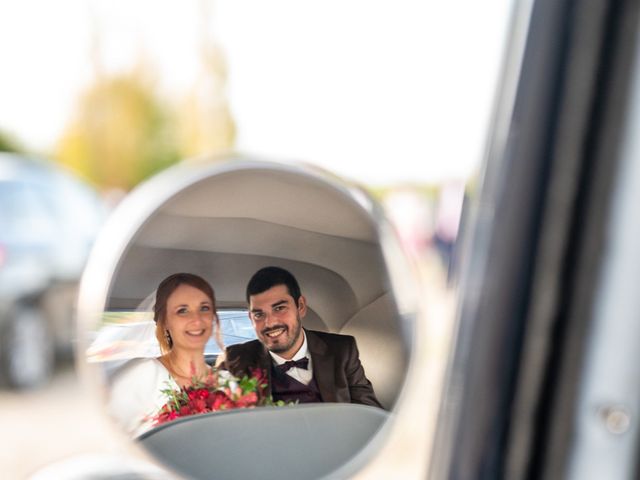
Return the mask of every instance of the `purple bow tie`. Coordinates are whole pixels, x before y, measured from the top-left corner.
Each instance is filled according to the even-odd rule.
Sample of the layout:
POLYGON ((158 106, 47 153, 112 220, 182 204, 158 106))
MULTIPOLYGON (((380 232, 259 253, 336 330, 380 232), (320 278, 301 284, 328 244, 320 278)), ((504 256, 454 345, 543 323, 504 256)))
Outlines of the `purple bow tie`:
POLYGON ((309 359, 306 357, 304 357, 296 361, 290 360, 284 363, 276 366, 277 369, 282 372, 286 372, 292 368, 300 368, 306 370, 308 369, 309 359))

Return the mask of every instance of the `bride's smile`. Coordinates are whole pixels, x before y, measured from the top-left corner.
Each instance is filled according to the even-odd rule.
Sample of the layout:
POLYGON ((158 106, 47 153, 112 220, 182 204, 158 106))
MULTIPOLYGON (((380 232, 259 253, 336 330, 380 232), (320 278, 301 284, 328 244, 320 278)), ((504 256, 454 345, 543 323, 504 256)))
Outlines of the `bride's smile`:
POLYGON ((211 300, 203 291, 186 284, 182 284, 167 298, 167 308, 166 327, 172 340, 174 347, 188 349, 198 348, 201 350, 211 336, 214 316, 214 310, 211 300))
POLYGON ((205 332, 207 330, 203 329, 202 330, 192 331, 187 331, 186 334, 192 336, 202 336, 205 332))

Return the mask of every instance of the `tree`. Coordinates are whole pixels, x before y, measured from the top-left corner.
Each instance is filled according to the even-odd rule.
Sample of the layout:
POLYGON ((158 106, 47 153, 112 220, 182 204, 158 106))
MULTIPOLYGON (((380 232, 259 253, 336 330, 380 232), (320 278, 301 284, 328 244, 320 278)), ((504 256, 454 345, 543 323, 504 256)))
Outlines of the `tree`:
POLYGON ((18 153, 23 151, 22 147, 16 139, 11 135, 5 132, 0 132, 0 152, 7 152, 18 153))
POLYGON ((106 76, 102 63, 102 33, 96 21, 91 59, 94 66, 96 81, 80 97, 75 115, 65 131, 57 147, 57 157, 60 162, 73 169, 95 184, 105 189, 129 190, 140 181, 185 157, 201 156, 230 151, 235 139, 235 127, 226 98, 227 69, 223 53, 213 38, 211 17, 211 2, 203 0, 201 6, 199 37, 200 68, 190 88, 170 98, 160 96, 150 66, 143 52, 138 52, 138 64, 130 73, 106 76))
POLYGON ((160 100, 148 70, 141 62, 132 72, 100 79, 81 96, 75 116, 65 131, 57 149, 57 156, 60 162, 70 167, 94 183, 104 188, 116 188, 128 190, 144 179, 174 163, 181 157, 176 138, 174 121, 171 109, 160 100))
MULTIPOLYGON (((180 102, 177 109, 179 121, 179 141, 182 154, 186 157, 228 151, 234 143, 236 134, 235 126, 226 97, 227 67, 223 52, 211 38, 207 29, 208 23, 203 22, 201 35, 200 58, 200 69, 190 89, 180 102)), ((208 18, 207 5, 203 3, 203 11, 202 18, 208 18)))

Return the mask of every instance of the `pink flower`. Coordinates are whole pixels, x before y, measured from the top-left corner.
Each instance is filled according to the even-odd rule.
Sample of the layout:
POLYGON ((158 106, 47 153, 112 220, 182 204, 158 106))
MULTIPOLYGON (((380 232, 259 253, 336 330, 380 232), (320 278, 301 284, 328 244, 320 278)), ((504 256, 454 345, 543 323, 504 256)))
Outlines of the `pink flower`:
POLYGON ((211 408, 214 411, 231 408, 232 404, 229 398, 225 393, 221 392, 215 392, 214 399, 211 408))
POLYGON ((240 397, 236 402, 236 406, 247 408, 245 407, 257 405, 256 404, 258 400, 258 396, 256 392, 250 392, 240 397))

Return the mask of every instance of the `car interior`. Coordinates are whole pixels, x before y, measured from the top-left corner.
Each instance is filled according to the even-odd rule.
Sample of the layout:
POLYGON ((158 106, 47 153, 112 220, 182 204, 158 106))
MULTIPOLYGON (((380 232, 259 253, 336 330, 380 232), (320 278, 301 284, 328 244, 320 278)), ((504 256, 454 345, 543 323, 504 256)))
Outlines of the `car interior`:
MULTIPOLYGON (((226 412, 200 416, 176 427, 172 422, 149 432, 142 441, 165 463, 179 470, 189 466, 171 463, 181 461, 175 451, 158 445, 175 445, 177 438, 188 439, 191 446, 197 436, 228 431, 232 439, 239 420, 255 429, 267 428, 269 422, 262 419, 281 418, 281 428, 294 429, 303 424, 315 432, 322 425, 333 425, 327 435, 311 436, 324 474, 344 465, 347 459, 365 447, 382 427, 402 391, 405 372, 409 363, 415 318, 406 299, 409 288, 398 294, 398 273, 388 272, 385 260, 397 247, 391 230, 380 217, 377 204, 362 191, 326 178, 310 169, 273 163, 236 159, 225 163, 191 164, 168 171, 133 194, 110 220, 101 238, 105 246, 98 245, 87 270, 99 272, 103 295, 91 305, 104 305, 104 311, 135 310, 166 276, 181 271, 194 273, 204 277, 214 286, 217 309, 246 309, 245 288, 250 276, 263 266, 276 265, 291 271, 297 279, 307 300, 308 312, 302 323, 305 328, 355 336, 366 374, 385 410, 348 404, 318 404, 306 406, 303 414, 294 409, 270 407, 244 412, 226 412), (340 455, 330 454, 338 437, 344 444, 340 455), (157 205, 148 205, 151 189, 160 193, 157 205), (128 226, 119 219, 119 211, 136 218, 128 226), (329 422, 340 411, 352 421, 329 422), (209 429, 195 426, 204 421, 217 423, 209 429), (351 426, 357 417, 359 426, 355 431, 351 426), (234 413, 224 423, 221 418, 234 413), (101 256, 100 249, 111 252, 101 256), (258 412, 275 409, 272 413, 258 412)), ((185 473, 192 475, 207 471, 210 462, 219 461, 231 452, 222 450, 216 455, 201 456, 201 463, 185 473)), ((230 472, 225 478, 246 478, 247 470, 238 469, 236 477, 230 472)), ((301 478, 318 478, 318 470, 308 469, 301 478)), ((101 313, 96 311, 93 318, 101 318, 101 313)))

